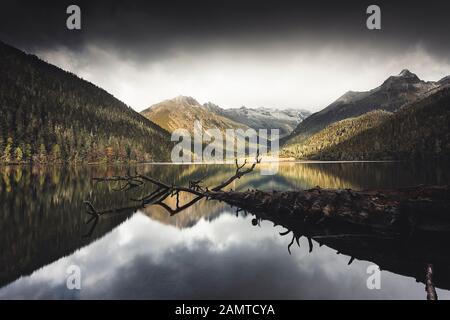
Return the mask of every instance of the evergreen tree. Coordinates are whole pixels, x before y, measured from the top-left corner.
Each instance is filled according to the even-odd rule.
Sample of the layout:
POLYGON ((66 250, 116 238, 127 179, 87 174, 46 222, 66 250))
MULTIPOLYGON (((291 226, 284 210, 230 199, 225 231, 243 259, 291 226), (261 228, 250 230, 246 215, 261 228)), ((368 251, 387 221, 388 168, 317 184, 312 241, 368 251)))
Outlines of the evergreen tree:
POLYGON ((7 140, 7 143, 3 153, 3 161, 7 163, 11 162, 11 158, 12 154, 13 140, 10 136, 7 140))
POLYGON ((41 163, 45 163, 47 159, 47 152, 44 144, 41 144, 39 148, 39 160, 41 163))
POLYGON ((25 145, 25 155, 26 161, 31 161, 32 159, 32 148, 30 144, 29 143, 25 145))
POLYGON ((52 148, 52 155, 53 161, 58 162, 61 160, 61 150, 59 145, 58 144, 54 144, 52 148))
POLYGON ((23 153, 20 147, 17 147, 14 152, 14 157, 17 162, 21 162, 23 158, 23 153))

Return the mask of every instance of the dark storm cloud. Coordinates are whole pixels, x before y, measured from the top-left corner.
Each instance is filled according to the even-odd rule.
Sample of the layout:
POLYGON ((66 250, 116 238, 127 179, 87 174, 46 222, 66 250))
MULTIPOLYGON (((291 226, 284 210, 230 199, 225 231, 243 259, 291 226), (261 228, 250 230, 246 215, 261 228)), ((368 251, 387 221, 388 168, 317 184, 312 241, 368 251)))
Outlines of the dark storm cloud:
POLYGON ((160 55, 179 48, 189 48, 206 45, 213 41, 221 42, 226 45, 270 43, 285 40, 316 42, 329 42, 345 44, 372 43, 378 47, 393 49, 418 44, 423 46, 434 55, 444 57, 449 56, 450 50, 448 13, 450 9, 449 1, 432 0, 418 3, 406 1, 318 1, 304 3, 300 1, 290 2, 249 0, 245 1, 45 1, 10 1, 2 2, 0 16, 0 39, 28 50, 52 49, 53 47, 66 46, 73 50, 80 50, 89 44, 101 45, 114 50, 146 56, 160 55), (368 31, 365 27, 365 10, 369 4, 378 3, 382 9, 382 31, 368 31), (82 31, 70 31, 65 28, 66 15, 65 10, 69 4, 78 4, 82 10, 82 31))
POLYGON ((450 74, 450 21, 447 17, 450 7, 450 1, 429 0, 425 2, 397 1, 276 1, 256 0, 230 1, 104 1, 65 0, 59 1, 8 1, 1 3, 0 18, 0 39, 96 84, 139 111, 161 101, 181 94, 192 96, 201 102, 211 101, 223 107, 253 107, 302 108, 316 111, 325 107, 348 90, 365 91, 380 85, 386 78, 406 68, 416 73, 422 79, 434 81, 450 74), (366 7, 374 2, 381 7, 382 30, 367 30, 366 25, 366 7), (81 7, 82 30, 71 31, 66 28, 66 7, 74 3, 81 7))

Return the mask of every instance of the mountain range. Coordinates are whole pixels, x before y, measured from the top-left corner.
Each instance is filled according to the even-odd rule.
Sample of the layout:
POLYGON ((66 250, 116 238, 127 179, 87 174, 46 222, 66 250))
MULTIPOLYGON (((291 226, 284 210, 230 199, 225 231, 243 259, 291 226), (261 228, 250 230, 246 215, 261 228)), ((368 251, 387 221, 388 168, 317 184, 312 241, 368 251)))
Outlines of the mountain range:
POLYGON ((280 136, 286 136, 304 119, 311 114, 305 110, 287 109, 265 108, 249 108, 245 107, 224 109, 210 102, 201 104, 192 97, 184 96, 179 96, 172 99, 166 100, 151 106, 140 113, 170 132, 178 128, 183 128, 189 130, 192 134, 194 121, 197 120, 201 122, 204 129, 217 128, 223 131, 226 129, 247 129, 252 128, 256 130, 261 129, 280 129, 280 136))
POLYGON ((448 125, 450 121, 448 100, 449 96, 450 76, 435 82, 425 82, 409 71, 404 69, 399 75, 390 77, 375 89, 365 92, 348 92, 323 110, 312 115, 300 124, 284 141, 282 155, 299 159, 346 160, 363 160, 400 159, 414 157, 437 157, 450 155, 450 144, 448 125))
POLYGON ((380 86, 369 91, 359 92, 349 91, 325 108, 309 117, 298 126, 285 141, 291 140, 294 136, 297 141, 302 140, 324 128, 331 123, 348 118, 358 116, 374 110, 383 110, 393 112, 397 110, 403 105, 413 101, 422 96, 430 90, 439 86, 440 82, 427 82, 420 79, 416 75, 405 69, 395 76, 391 76, 383 82, 380 86))
POLYGON ((280 138, 288 135, 296 128, 298 124, 311 115, 311 112, 305 110, 289 108, 283 109, 263 107, 255 108, 249 108, 244 106, 239 108, 222 108, 210 102, 203 104, 215 113, 244 124, 251 128, 258 129, 280 129, 280 138))
POLYGON ((177 96, 177 97, 160 102, 142 111, 141 114, 153 122, 170 132, 172 132, 179 128, 187 129, 192 134, 194 130, 194 121, 197 120, 201 122, 203 129, 219 128, 222 132, 227 129, 238 129, 236 128, 246 129, 249 127, 244 124, 236 122, 219 114, 214 112, 209 108, 201 104, 191 97, 183 96, 177 96))

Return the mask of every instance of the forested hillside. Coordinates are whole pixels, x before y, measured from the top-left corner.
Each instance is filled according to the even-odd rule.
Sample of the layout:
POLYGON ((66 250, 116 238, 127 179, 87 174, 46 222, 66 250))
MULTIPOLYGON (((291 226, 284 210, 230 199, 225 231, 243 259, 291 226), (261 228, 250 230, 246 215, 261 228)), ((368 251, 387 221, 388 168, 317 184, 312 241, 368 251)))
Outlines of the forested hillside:
POLYGON ((54 66, 42 61, 35 56, 26 54, 17 49, 0 42, 0 162, 6 163, 37 162, 41 163, 56 162, 93 162, 144 161, 167 160, 170 155, 170 135, 158 126, 139 114, 104 90, 54 66))
MULTIPOLYGON (((281 156, 286 157, 293 157, 299 159, 318 159, 330 148, 338 145, 349 139, 350 139, 364 131, 377 126, 392 116, 392 113, 384 111, 378 110, 370 112, 358 117, 342 120, 332 124, 324 129, 304 140, 299 138, 298 139, 294 138, 288 141, 282 150, 281 156)), ((377 141, 374 146, 378 146, 383 142, 377 141)), ((340 155, 334 160, 341 160, 340 155)), ((333 159, 332 155, 329 156, 333 159)))

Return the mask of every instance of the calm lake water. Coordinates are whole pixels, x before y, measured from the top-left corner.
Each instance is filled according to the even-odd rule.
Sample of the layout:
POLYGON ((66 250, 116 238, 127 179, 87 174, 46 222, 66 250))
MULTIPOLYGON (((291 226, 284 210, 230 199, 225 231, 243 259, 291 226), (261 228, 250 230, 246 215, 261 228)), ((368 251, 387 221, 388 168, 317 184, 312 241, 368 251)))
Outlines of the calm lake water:
MULTIPOLYGON (((90 237, 85 237, 91 227, 84 222, 89 219, 82 201, 89 200, 99 209, 129 204, 131 197, 142 194, 147 190, 136 190, 126 193, 113 191, 114 185, 92 182, 90 178, 140 172, 170 183, 185 184, 190 180, 204 178, 204 185, 216 185, 234 173, 234 167, 221 165, 139 165, 130 167, 87 166, 74 168, 60 167, 0 167, 0 299, 103 299, 107 298, 140 299, 217 299, 425 299, 424 285, 412 278, 385 271, 381 271, 381 289, 369 290, 366 284, 370 262, 355 260, 350 266, 348 257, 327 246, 317 247, 309 254, 307 242, 301 241, 301 247, 293 246, 291 256, 287 249, 291 238, 280 236, 284 228, 274 227, 271 221, 262 221, 260 226, 252 226, 252 215, 238 214, 227 205, 211 201, 202 201, 171 218, 161 207, 149 207, 141 211, 102 217, 90 237), (81 290, 69 290, 66 284, 68 271, 73 264, 81 269, 81 290)), ((254 188, 265 190, 288 190, 311 187, 364 189, 371 188, 388 188, 421 184, 446 184, 450 182, 449 165, 435 163, 418 164, 400 163, 286 163, 281 165, 277 176, 262 176, 258 169, 230 186, 235 190, 254 188)), ((450 291, 438 290, 439 299, 450 299, 450 291)), ((175 200, 169 199, 168 203, 174 204, 175 200)))

